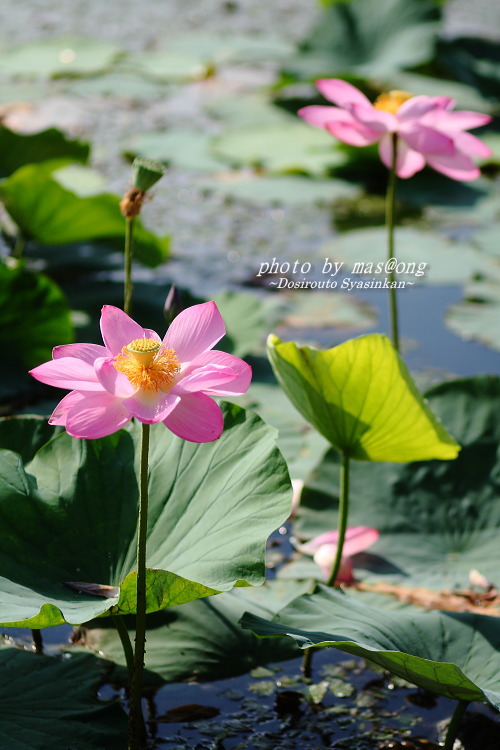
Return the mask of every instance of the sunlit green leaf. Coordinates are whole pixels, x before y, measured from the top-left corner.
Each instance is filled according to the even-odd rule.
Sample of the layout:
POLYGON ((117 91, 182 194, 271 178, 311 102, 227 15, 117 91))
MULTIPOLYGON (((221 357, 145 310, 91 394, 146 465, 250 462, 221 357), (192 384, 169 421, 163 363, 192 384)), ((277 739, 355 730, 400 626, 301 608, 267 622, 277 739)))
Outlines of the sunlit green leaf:
MULTIPOLYGON (((9 451, 0 452, 0 535, 1 539, 0 620, 4 625, 44 627, 64 622, 81 623, 109 611, 124 614, 135 612, 135 555, 138 499, 137 476, 141 427, 136 426, 99 440, 77 441, 62 433, 43 447, 25 469, 18 455, 9 451), (81 582, 121 588, 106 599, 87 594, 81 582)), ((233 405, 224 405, 225 429, 220 440, 206 444, 187 443, 172 435, 161 423, 151 429, 147 609, 154 611, 232 588, 242 580, 254 586, 264 581, 264 549, 267 536, 285 520, 290 511, 291 491, 286 466, 275 445, 275 433, 257 417, 233 405)))
POLYGON ((125 153, 129 156, 139 156, 151 159, 190 170, 211 171, 221 170, 225 165, 222 161, 214 157, 210 150, 210 135, 205 132, 182 130, 171 130, 165 131, 144 133, 133 137, 125 146, 125 153))
POLYGON ((432 414, 415 385, 403 361, 387 338, 377 333, 348 341, 327 351, 298 347, 293 343, 282 343, 276 336, 270 336, 268 342, 268 355, 279 382, 292 402, 308 421, 339 450, 358 460, 402 462, 427 459, 454 459, 460 448, 432 414))
MULTIPOLYGON (((379 530, 380 538, 370 549, 355 558, 355 574, 369 582, 385 581, 409 587, 422 586, 435 590, 469 589, 469 573, 475 568, 496 585, 499 579, 500 553, 498 542, 500 523, 500 456, 498 449, 500 430, 497 414, 500 395, 500 378, 484 376, 442 383, 425 394, 432 410, 463 446, 456 460, 447 462, 430 461, 406 464, 353 464, 351 472, 349 512, 349 525, 369 525, 379 530)), ((332 449, 308 476, 303 491, 294 530, 301 539, 309 539, 338 525, 339 457, 332 449)), ((303 577, 315 572, 291 565, 285 574, 303 577)))
POLYGON ((237 199, 259 204, 264 203, 302 205, 310 203, 331 204, 341 198, 356 198, 359 194, 359 189, 351 183, 338 179, 324 180, 293 176, 273 177, 251 176, 245 175, 238 179, 224 175, 220 179, 212 180, 210 184, 206 183, 207 189, 217 189, 227 195, 237 199))
POLYGON ((496 708, 500 708, 500 631, 495 617, 447 612, 418 613, 401 611, 391 612, 369 607, 339 592, 319 586, 315 593, 298 598, 282 610, 274 621, 270 622, 251 614, 245 614, 241 624, 261 636, 290 635, 302 649, 314 646, 330 646, 354 655, 364 657, 423 689, 457 700, 487 700, 496 708))
MULTIPOLYGON (((0 197, 9 213, 25 237, 45 245, 79 242, 86 240, 110 238, 124 240, 125 222, 119 208, 120 197, 106 193, 81 197, 76 192, 65 187, 61 182, 68 184, 69 176, 65 164, 59 183, 57 168, 63 166, 55 161, 23 166, 0 184, 0 197)), ((164 261, 168 255, 169 237, 158 237, 144 228, 136 219, 134 253, 138 260, 153 267, 164 261)))

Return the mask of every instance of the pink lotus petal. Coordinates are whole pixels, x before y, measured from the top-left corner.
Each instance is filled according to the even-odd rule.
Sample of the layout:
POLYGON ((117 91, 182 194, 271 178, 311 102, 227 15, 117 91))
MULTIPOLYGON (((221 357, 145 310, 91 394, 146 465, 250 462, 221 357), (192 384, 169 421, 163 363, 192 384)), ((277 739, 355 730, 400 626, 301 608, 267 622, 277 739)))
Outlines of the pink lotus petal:
POLYGON ((436 155, 427 157, 427 163, 435 170, 453 179, 460 181, 470 181, 476 179, 480 174, 480 170, 468 157, 463 154, 458 153, 454 156, 436 155))
POLYGON ((387 132, 393 132, 397 130, 398 126, 398 120, 396 116, 389 112, 372 107, 368 108, 355 105, 351 108, 351 113, 354 119, 371 130, 379 133, 379 136, 387 132))
POLYGON ((102 387, 98 380, 93 366, 85 361, 71 357, 65 357, 44 363, 30 371, 31 375, 41 382, 54 387, 58 387, 70 390, 97 391, 103 391, 102 387))
POLYGON ((66 431, 75 438, 90 439, 100 438, 112 434, 126 425, 131 420, 131 414, 122 405, 121 401, 106 393, 90 394, 72 406, 67 413, 66 422, 66 431))
POLYGON ((247 391, 251 381, 252 373, 252 369, 247 363, 235 356, 218 350, 214 350, 206 352, 195 358, 185 372, 189 374, 196 368, 213 365, 229 368, 236 373, 237 377, 231 381, 213 388, 203 388, 204 392, 219 396, 241 395, 247 391))
MULTIPOLYGON (((320 567, 325 578, 329 580, 335 558, 336 552, 336 545, 330 544, 325 544, 320 547, 314 556, 314 562, 320 567)), ((355 581, 353 564, 351 558, 342 556, 340 567, 334 583, 351 583, 355 581)))
POLYGON ((53 412, 49 420, 49 424, 65 426, 68 411, 76 404, 88 397, 87 396, 76 391, 72 391, 61 400, 53 412))
POLYGON ((424 122, 445 132, 453 132, 467 130, 483 126, 489 123, 492 119, 490 115, 467 111, 458 111, 436 110, 425 117, 424 122))
MULTIPOLYGON (((409 148, 403 139, 398 142, 398 155, 396 172, 399 178, 408 178, 424 168, 425 164, 425 159, 423 155, 409 148)), ((379 145, 379 153, 382 161, 387 168, 391 168, 393 156, 392 137, 388 133, 381 141, 379 145)))
POLYGON ((225 325, 215 302, 212 301, 190 307, 179 314, 171 324, 163 340, 164 344, 169 348, 174 349, 181 363, 188 363, 206 351, 211 349, 225 335, 225 325))
POLYGON ((454 139, 455 145, 457 150, 470 157, 473 157, 481 159, 486 159, 491 157, 493 151, 475 136, 466 132, 463 132, 455 134, 454 139))
POLYGON ((400 122, 405 122, 409 120, 420 119, 429 113, 437 111, 441 112, 450 102, 454 102, 447 97, 414 96, 409 99, 401 105, 397 112, 397 117, 400 122))
POLYGON ((362 147, 374 144, 382 137, 380 132, 369 128, 359 123, 354 122, 350 124, 343 122, 336 122, 330 121, 325 128, 335 137, 349 145, 362 147))
POLYGON ((331 106, 319 105, 309 105, 298 110, 297 114, 308 123, 316 127, 325 128, 329 122, 341 120, 345 121, 348 115, 345 111, 331 106))
POLYGON ((180 395, 170 393, 144 391, 140 391, 123 402, 123 406, 127 408, 131 415, 137 418, 142 422, 150 424, 164 420, 172 411, 180 401, 180 395))
MULTIPOLYGON (((364 526, 358 526, 354 527, 348 527, 345 534, 343 552, 347 557, 362 551, 373 544, 379 537, 379 533, 375 528, 364 526)), ((303 544, 294 543, 295 548, 301 552, 306 554, 313 555, 324 545, 332 545, 336 548, 338 537, 338 530, 336 529, 324 533, 303 544)))
POLYGON ((90 364, 93 364, 97 358, 110 356, 106 348, 100 345, 81 343, 76 343, 74 344, 62 345, 54 347, 52 354, 54 359, 58 359, 66 357, 73 357, 84 361, 90 364))
POLYGON ((126 398, 132 396, 136 390, 125 375, 114 367, 112 358, 101 358, 96 361, 94 366, 96 374, 103 388, 112 395, 118 398, 126 398))
POLYGON ((217 389, 218 386, 223 386, 238 378, 238 374, 230 368, 207 364, 205 366, 192 369, 188 375, 181 377, 177 383, 171 389, 172 393, 178 394, 191 393, 217 389))
MULTIPOLYGON (((100 324, 103 340, 109 352, 114 356, 120 353, 122 348, 136 339, 143 338, 150 338, 149 333, 149 329, 144 329, 140 326, 119 308, 109 305, 105 305, 102 309, 100 324)), ((155 333, 155 337, 158 341, 159 339, 155 333)))
POLYGON ((163 421, 167 428, 179 437, 185 440, 199 443, 210 442, 219 438, 223 429, 223 417, 219 406, 209 397, 201 393, 184 395, 171 414, 163 421))
POLYGON ((316 81, 316 85, 321 94, 328 100, 333 102, 340 107, 348 107, 354 104, 368 108, 372 108, 372 105, 365 95, 355 87, 345 81, 338 79, 321 79, 316 81))
POLYGON ((429 154, 442 154, 451 155, 455 153, 455 148, 453 139, 437 130, 430 128, 419 123, 409 123, 399 129, 400 138, 405 141, 410 148, 426 156, 429 154))

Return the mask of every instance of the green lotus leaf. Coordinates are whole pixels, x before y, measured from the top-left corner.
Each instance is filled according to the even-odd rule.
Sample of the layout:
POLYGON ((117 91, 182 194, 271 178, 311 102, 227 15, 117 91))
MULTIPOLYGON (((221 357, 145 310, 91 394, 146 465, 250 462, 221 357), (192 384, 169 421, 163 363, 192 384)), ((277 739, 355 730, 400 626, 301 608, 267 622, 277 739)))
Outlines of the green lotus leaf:
POLYGON ((313 128, 297 119, 289 117, 288 121, 278 124, 267 124, 230 130, 212 139, 212 151, 214 155, 232 164, 256 166, 270 172, 301 171, 314 174, 324 174, 329 168, 340 166, 346 162, 347 157, 328 132, 313 128))
MULTIPOLYGON (((32 461, 24 467, 19 455, 10 451, 0 451, 0 569, 0 622, 5 625, 39 628, 62 623, 78 624, 106 613, 126 614, 135 612, 135 555, 138 493, 137 476, 141 427, 136 426, 95 441, 74 440, 63 432, 38 451, 32 461), (88 592, 88 584, 98 584, 97 596, 88 592)), ((225 429, 220 440, 206 444, 187 443, 172 435, 162 424, 153 426, 151 435, 147 607, 150 612, 229 589, 236 585, 260 585, 264 580, 264 554, 266 538, 290 515, 291 490, 286 465, 275 445, 275 432, 254 415, 232 404, 224 404, 225 429)))
POLYGON ((353 0, 349 2, 336 2, 324 10, 310 36, 301 42, 299 52, 286 65, 286 71, 297 77, 313 80, 319 77, 331 77, 348 71, 358 76, 380 77, 401 69, 414 67, 433 58, 439 13, 434 3, 423 0, 379 0, 375 3, 371 0, 353 0))
MULTIPOLYGON (((260 587, 235 588, 218 596, 197 600, 173 609, 169 608, 147 616, 147 647, 145 662, 148 682, 176 682, 196 679, 196 681, 223 679, 246 673, 257 666, 292 658, 297 655, 297 647, 288 639, 271 642, 259 639, 241 628, 239 621, 245 610, 250 608, 264 617, 272 616, 301 593, 310 592, 315 585, 310 582, 299 584, 295 581, 272 580, 260 587)), ((94 651, 124 667, 125 663, 122 646, 116 631, 109 621, 101 619, 85 625, 85 645, 94 651)), ((132 618, 125 618, 126 623, 133 641, 135 623, 132 618)))
MULTIPOLYGON (((450 241, 436 233, 408 227, 398 227, 395 231, 395 255, 400 271, 396 271, 396 279, 406 281, 407 287, 411 289, 410 284, 428 284, 446 286, 462 284, 478 274, 488 276, 496 271, 497 265, 495 260, 469 245, 450 241), (411 271, 405 274, 405 269, 411 271)), ((326 243, 323 247, 324 255, 331 261, 340 261, 344 263, 342 270, 352 281, 360 281, 366 278, 384 281, 386 274, 384 270, 386 256, 387 234, 383 227, 370 227, 347 232, 326 243)))
POLYGON ((0 56, 0 68, 4 73, 35 78, 62 76, 92 75, 101 72, 111 66, 114 61, 120 53, 120 49, 110 42, 95 38, 91 39, 72 35, 62 37, 46 39, 35 42, 31 41, 27 44, 3 52, 0 56))
POLYGON ((70 318, 70 312, 66 298, 56 283, 42 273, 27 270, 22 262, 12 266, 0 261, 0 343, 4 351, 9 355, 4 357, 0 395, 11 395, 27 389, 32 385, 31 380, 27 374, 28 369, 51 357, 53 347, 58 344, 71 343, 73 339, 73 328, 70 318))
MULTIPOLYGON (((68 188, 69 181, 75 177, 76 172, 68 173, 67 169, 62 169, 61 182, 58 178, 58 168, 68 166, 60 162, 46 162, 24 166, 0 183, 0 197, 10 215, 24 236, 43 245, 56 245, 106 238, 124 241, 125 221, 119 209, 120 196, 106 194, 79 196, 77 190, 68 188)), ((143 263, 153 267, 164 261, 168 255, 169 239, 158 237, 144 228, 140 221, 136 220, 134 254, 143 263)))
POLYGON ((463 339, 478 341, 498 351, 500 350, 500 332, 498 323, 500 319, 500 283, 492 281, 478 281, 467 286, 465 291, 466 299, 448 309, 445 320, 447 327, 463 339))
POLYGON ((347 181, 338 179, 322 180, 296 176, 266 177, 245 174, 239 179, 228 180, 223 174, 219 180, 205 181, 203 186, 210 190, 217 189, 232 198, 257 204, 278 204, 293 205, 316 204, 329 205, 341 199, 354 199, 359 197, 359 188, 347 181))
POLYGON ((433 415, 416 387, 402 359, 385 336, 374 334, 353 339, 326 351, 297 346, 293 343, 282 343, 275 335, 268 338, 268 354, 279 383, 298 411, 338 450, 357 460, 403 462, 428 459, 454 459, 460 448, 433 415))
POLYGON ((80 162, 86 163, 90 149, 89 145, 80 141, 68 139, 63 132, 55 128, 51 128, 38 133, 17 133, 4 126, 0 126, 0 174, 4 176, 9 175, 24 165, 56 158, 66 158, 80 162))
MULTIPOLYGON (((407 587, 422 586, 433 590, 470 588, 469 574, 474 568, 495 584, 499 584, 500 552, 498 541, 500 530, 500 467, 498 407, 500 396, 500 378, 482 376, 443 383, 424 394, 432 410, 463 446, 456 460, 448 462, 419 462, 407 464, 354 464, 351 469, 349 520, 350 525, 368 525, 379 529, 380 538, 369 550, 355 557, 355 575, 370 583, 385 581, 407 587)), ((338 525, 339 456, 332 449, 309 475, 303 490, 294 531, 301 539, 309 539, 338 525)), ((305 569, 305 562, 292 563, 280 574, 300 577, 316 575, 311 563, 305 569)))
POLYGON ((108 666, 94 656, 86 654, 76 654, 59 657, 32 654, 17 648, 2 646, 0 650, 0 664, 4 677, 0 691, 0 733, 3 745, 11 750, 46 750, 57 747, 75 750, 121 750, 126 746, 127 732, 126 715, 117 702, 107 703, 97 700, 97 691, 106 677, 108 666))
POLYGON ((272 623, 247 612, 240 623, 260 636, 290 635, 302 649, 314 646, 330 646, 354 655, 366 658, 419 687, 450 698, 463 701, 486 700, 496 708, 500 708, 500 629, 496 618, 480 615, 436 611, 425 613, 380 610, 363 604, 349 596, 319 585, 313 594, 299 597, 281 611, 272 623))

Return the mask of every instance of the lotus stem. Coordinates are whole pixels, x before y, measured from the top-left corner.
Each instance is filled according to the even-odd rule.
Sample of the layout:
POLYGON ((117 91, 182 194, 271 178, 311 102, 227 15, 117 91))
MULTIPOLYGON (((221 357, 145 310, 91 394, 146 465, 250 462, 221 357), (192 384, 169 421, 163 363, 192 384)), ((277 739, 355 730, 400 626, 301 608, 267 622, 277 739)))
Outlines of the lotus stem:
POLYGON ((43 648, 43 641, 41 631, 40 629, 33 629, 31 630, 33 641, 34 648, 36 654, 43 654, 44 649, 43 648))
POLYGON ((125 238, 124 253, 125 257, 124 264, 124 311, 129 315, 131 314, 132 296, 132 269, 133 247, 134 223, 134 217, 125 217, 125 238))
POLYGON ((339 516, 338 523, 338 537, 335 557, 331 572, 327 582, 327 586, 334 586, 340 569, 346 530, 347 528, 349 504, 349 479, 350 459, 346 452, 343 452, 340 474, 339 516))
POLYGON ((395 200, 396 174, 397 159, 398 139, 396 132, 392 135, 393 153, 392 164, 389 172, 389 176, 386 196, 385 211, 385 217, 388 236, 388 265, 389 269, 388 274, 390 285, 389 293, 390 297, 390 308, 391 334, 394 347, 399 353, 399 341, 398 318, 396 289, 394 283, 396 279, 393 267, 394 251, 394 234, 395 200))
POLYGON ((127 628, 124 621, 123 616, 117 615, 113 615, 112 618, 114 626, 119 636, 125 656, 129 677, 129 684, 131 687, 134 665, 134 653, 127 628))
POLYGON ((136 600, 136 630, 130 701, 129 708, 129 750, 142 750, 145 745, 145 737, 144 719, 142 711, 142 694, 146 632, 146 550, 148 506, 148 461, 150 434, 150 425, 143 423, 141 444, 139 490, 140 491, 137 545, 137 577, 136 600))
POLYGON ((453 750, 453 748, 457 734, 458 728, 467 709, 469 701, 460 700, 458 701, 450 721, 448 727, 444 744, 444 750, 453 750))

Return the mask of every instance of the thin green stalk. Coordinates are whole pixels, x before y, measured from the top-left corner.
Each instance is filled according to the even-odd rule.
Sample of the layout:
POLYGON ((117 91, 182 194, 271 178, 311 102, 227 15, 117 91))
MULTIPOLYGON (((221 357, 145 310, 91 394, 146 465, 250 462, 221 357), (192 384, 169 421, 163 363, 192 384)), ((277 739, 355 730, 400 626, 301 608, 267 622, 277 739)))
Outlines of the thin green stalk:
POLYGON ((140 750, 144 747, 145 739, 144 720, 142 710, 142 694, 146 631, 146 549, 148 505, 148 462, 150 431, 150 425, 142 423, 142 430, 139 487, 140 491, 137 548, 137 578, 136 601, 136 629, 134 658, 129 711, 129 750, 140 750))
POLYGON ((399 340, 398 319, 396 289, 393 283, 396 279, 393 266, 395 265, 394 256, 394 229, 395 207, 395 197, 396 175, 398 140, 396 132, 392 135, 393 155, 392 164, 390 169, 386 197, 386 206, 385 217, 388 236, 388 274, 390 285, 390 302, 391 334, 394 347, 399 353, 399 340))
POLYGON ((124 311, 129 315, 131 314, 132 294, 132 269, 133 247, 134 221, 134 217, 125 217, 125 240, 124 253, 125 257, 124 264, 124 270, 125 274, 124 279, 124 311))
MULTIPOLYGON (((336 580, 340 569, 343 549, 348 518, 349 500, 349 477, 350 461, 349 457, 346 453, 342 453, 342 458, 340 478, 339 512, 338 527, 338 537, 336 550, 336 554, 330 575, 327 582, 327 586, 334 586, 336 580)), ((311 678, 313 647, 305 649, 302 662, 302 672, 305 678, 311 678)))
POLYGON ((15 243, 14 248, 12 253, 12 257, 18 259, 22 258, 24 251, 26 243, 25 237, 20 230, 17 234, 15 243))
POLYGON ((338 536, 336 550, 336 554, 330 575, 326 585, 330 586, 334 586, 336 580, 340 569, 343 549, 348 518, 349 502, 349 478, 350 460, 347 454, 343 451, 340 475, 339 517, 338 522, 338 536))
POLYGON ((454 743, 457 735, 458 728, 467 709, 469 701, 458 701, 448 727, 444 745, 444 750, 453 750, 454 743))
POLYGON ((119 636, 125 656, 129 677, 129 683, 132 684, 132 680, 134 664, 134 653, 128 632, 123 617, 119 615, 113 615, 112 618, 114 626, 119 636))

